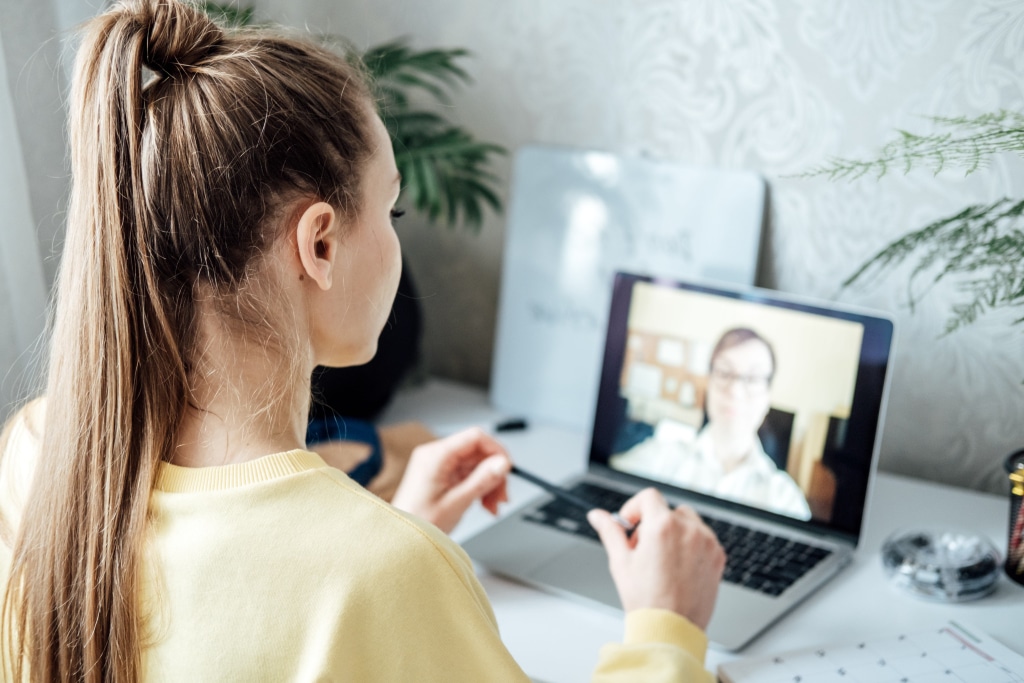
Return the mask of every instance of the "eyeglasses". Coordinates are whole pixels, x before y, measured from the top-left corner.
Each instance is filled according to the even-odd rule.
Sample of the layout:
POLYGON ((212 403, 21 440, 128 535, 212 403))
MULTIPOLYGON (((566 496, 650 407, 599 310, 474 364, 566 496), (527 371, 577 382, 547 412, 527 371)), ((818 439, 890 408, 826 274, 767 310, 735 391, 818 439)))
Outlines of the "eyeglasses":
POLYGON ((747 394, 756 394, 767 390, 771 379, 771 375, 748 375, 735 373, 717 368, 712 368, 709 374, 711 380, 718 388, 725 389, 736 382, 747 394))

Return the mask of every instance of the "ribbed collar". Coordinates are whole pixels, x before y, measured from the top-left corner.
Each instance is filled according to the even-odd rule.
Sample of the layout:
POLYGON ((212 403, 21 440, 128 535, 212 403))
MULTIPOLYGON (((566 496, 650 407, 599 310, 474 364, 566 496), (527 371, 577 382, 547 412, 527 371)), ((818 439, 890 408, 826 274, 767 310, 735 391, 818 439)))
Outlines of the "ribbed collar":
POLYGON ((196 468, 179 466, 168 463, 162 463, 157 476, 155 490, 166 492, 199 492, 224 490, 276 479, 292 474, 327 466, 319 455, 305 450, 293 450, 266 456, 242 463, 228 465, 196 468))

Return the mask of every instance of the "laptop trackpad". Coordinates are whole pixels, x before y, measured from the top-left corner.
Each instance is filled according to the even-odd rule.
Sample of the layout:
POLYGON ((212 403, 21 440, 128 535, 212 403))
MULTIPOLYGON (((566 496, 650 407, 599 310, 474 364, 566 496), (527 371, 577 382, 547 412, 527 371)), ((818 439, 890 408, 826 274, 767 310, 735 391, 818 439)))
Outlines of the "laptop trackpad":
POLYGON ((597 544, 579 540, 573 540, 571 546, 529 574, 528 580, 559 590, 582 596, 605 604, 620 610, 620 603, 616 588, 609 572, 607 555, 603 547, 597 544))

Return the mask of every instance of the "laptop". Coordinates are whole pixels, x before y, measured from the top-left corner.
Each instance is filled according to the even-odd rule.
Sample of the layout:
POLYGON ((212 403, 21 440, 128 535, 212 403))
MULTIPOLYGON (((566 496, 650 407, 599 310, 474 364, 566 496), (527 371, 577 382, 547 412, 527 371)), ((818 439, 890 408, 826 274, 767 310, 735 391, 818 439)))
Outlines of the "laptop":
MULTIPOLYGON (((727 563, 708 637, 717 647, 737 651, 850 563, 860 539, 879 448, 894 332, 893 323, 883 316, 830 303, 813 302, 777 292, 617 273, 615 277, 587 469, 563 486, 598 507, 616 511, 628 497, 646 486, 658 487, 672 505, 689 504, 698 511, 726 549, 727 563)), ((604 550, 582 511, 544 493, 462 544, 473 560, 500 575, 609 608, 621 609, 604 550)))

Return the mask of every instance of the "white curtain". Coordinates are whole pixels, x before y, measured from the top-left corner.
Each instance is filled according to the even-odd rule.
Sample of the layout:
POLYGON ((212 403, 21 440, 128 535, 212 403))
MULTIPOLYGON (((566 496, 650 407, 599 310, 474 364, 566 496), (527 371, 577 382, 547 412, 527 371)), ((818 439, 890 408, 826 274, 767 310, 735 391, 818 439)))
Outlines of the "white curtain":
POLYGON ((0 36, 0 208, 0 330, 0 419, 5 419, 13 404, 37 388, 34 372, 40 352, 38 344, 44 328, 46 308, 46 291, 42 266, 31 208, 23 155, 16 126, 14 107, 2 41, 0 36))

